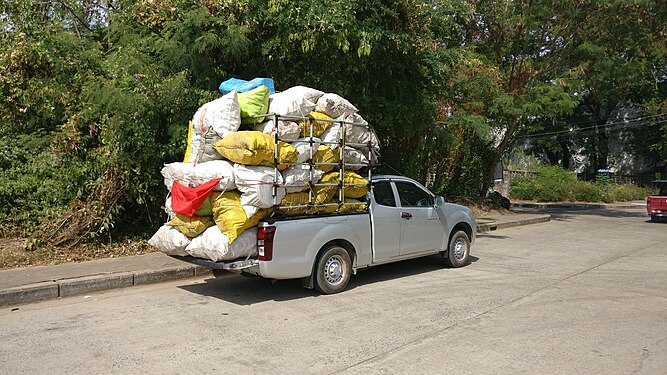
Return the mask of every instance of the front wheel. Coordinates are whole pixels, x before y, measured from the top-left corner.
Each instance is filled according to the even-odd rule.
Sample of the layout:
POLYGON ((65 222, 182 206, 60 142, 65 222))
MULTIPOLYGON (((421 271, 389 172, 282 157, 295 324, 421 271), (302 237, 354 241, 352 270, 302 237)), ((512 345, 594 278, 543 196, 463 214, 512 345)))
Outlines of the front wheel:
POLYGON ((352 269, 350 255, 345 249, 337 245, 331 245, 323 250, 318 258, 315 270, 315 289, 324 294, 334 294, 343 291, 346 287, 350 279, 352 269))
POLYGON ((460 230, 455 233, 452 236, 449 243, 449 247, 446 255, 444 258, 446 264, 450 267, 458 268, 467 264, 469 260, 470 248, 470 241, 466 232, 460 230))

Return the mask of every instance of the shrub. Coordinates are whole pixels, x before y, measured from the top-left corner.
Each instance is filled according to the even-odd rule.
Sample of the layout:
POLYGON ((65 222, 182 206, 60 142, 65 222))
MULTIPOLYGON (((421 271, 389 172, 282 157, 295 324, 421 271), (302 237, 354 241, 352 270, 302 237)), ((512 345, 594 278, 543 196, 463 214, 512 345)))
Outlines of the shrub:
POLYGON ((648 189, 640 188, 636 186, 627 184, 615 186, 607 176, 600 175, 595 183, 578 180, 574 172, 557 167, 542 167, 537 170, 537 175, 521 177, 512 182, 510 196, 514 199, 533 200, 543 202, 572 201, 591 202, 612 202, 642 199, 649 193, 648 189))

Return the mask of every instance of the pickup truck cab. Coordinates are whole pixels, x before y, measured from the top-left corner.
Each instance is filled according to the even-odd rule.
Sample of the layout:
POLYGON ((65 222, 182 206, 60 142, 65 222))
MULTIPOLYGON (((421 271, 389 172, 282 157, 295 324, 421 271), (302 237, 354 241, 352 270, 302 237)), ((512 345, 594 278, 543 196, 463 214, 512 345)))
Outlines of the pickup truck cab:
POLYGON ((407 177, 386 175, 376 175, 371 179, 371 189, 366 198, 367 207, 359 212, 290 217, 272 217, 261 221, 258 226, 258 256, 231 262, 217 262, 191 257, 177 257, 190 262, 218 269, 256 275, 271 279, 301 279, 304 286, 326 294, 338 293, 345 289, 352 275, 362 269, 403 260, 439 254, 449 267, 460 267, 468 264, 471 244, 475 241, 477 229, 471 210, 466 207, 445 202, 444 198, 436 196, 419 183, 407 177))
POLYGON ((658 221, 659 219, 663 219, 667 217, 667 180, 658 180, 653 182, 657 187, 657 194, 650 196, 646 198, 646 206, 648 215, 650 215, 652 221, 658 221))

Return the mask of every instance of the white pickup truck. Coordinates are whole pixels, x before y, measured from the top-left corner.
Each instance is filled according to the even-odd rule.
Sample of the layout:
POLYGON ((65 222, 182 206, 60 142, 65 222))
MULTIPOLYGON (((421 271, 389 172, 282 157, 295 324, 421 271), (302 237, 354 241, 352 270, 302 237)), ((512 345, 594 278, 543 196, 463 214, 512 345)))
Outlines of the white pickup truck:
POLYGON ((186 261, 220 270, 252 274, 271 279, 302 279, 304 287, 313 288, 324 294, 338 293, 345 289, 352 275, 361 269, 402 260, 439 254, 449 267, 460 267, 468 264, 471 245, 476 237, 476 223, 471 210, 463 206, 447 203, 414 180, 400 176, 378 175, 372 177, 371 190, 367 196, 368 209, 362 212, 342 214, 270 218, 263 220, 258 227, 258 256, 230 262, 217 262, 191 257, 176 257, 186 261))

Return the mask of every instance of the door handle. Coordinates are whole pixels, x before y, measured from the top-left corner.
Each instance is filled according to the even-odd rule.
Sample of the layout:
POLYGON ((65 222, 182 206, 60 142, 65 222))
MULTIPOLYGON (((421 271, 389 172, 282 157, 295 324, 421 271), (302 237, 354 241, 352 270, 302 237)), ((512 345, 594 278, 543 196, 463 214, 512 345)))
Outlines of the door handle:
POLYGON ((401 212, 401 218, 409 220, 412 218, 412 214, 411 214, 407 212, 401 212))

